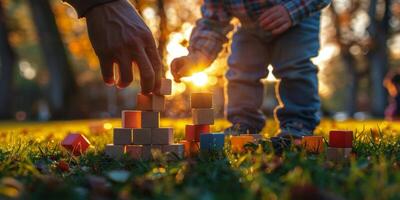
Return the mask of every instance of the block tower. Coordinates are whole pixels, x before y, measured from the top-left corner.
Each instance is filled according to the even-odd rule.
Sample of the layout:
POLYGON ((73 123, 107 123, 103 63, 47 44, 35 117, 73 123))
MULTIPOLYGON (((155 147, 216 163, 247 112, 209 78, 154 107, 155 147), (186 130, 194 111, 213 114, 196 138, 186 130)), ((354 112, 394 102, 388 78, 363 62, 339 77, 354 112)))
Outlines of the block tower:
POLYGON ((353 134, 353 132, 351 131, 334 130, 329 132, 329 145, 327 151, 327 159, 331 161, 338 162, 346 161, 350 158, 352 150, 353 134))
POLYGON ((106 145, 105 151, 106 155, 116 159, 120 158, 122 155, 126 154, 133 159, 148 160, 152 158, 152 153, 154 150, 158 150, 164 153, 170 153, 177 156, 179 158, 183 158, 184 148, 183 144, 174 144, 173 128, 160 128, 160 112, 164 111, 165 107, 165 95, 170 95, 171 93, 172 81, 168 79, 162 79, 160 91, 160 95, 152 94, 146 95, 142 94, 138 94, 137 99, 137 110, 126 110, 122 111, 122 128, 114 128, 113 137, 113 144, 106 145))
POLYGON ((192 110, 192 124, 186 125, 185 130, 185 140, 181 142, 185 145, 185 152, 186 156, 191 157, 197 155, 199 151, 201 146, 200 141, 201 135, 206 134, 210 134, 210 126, 214 124, 214 113, 212 97, 212 93, 201 92, 203 93, 191 93, 190 103, 192 110))

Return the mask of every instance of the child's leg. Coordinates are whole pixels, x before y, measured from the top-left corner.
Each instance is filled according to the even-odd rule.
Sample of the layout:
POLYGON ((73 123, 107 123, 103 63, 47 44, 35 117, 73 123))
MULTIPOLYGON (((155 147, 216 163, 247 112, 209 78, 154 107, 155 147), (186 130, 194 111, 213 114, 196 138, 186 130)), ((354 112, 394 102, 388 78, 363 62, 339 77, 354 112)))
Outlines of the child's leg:
POLYGON ((246 125, 254 129, 258 132, 262 130, 265 124, 265 118, 260 109, 263 99, 263 85, 260 80, 264 77, 266 77, 268 72, 267 67, 267 50, 262 40, 257 36, 255 32, 241 28, 233 37, 231 54, 228 60, 228 64, 229 68, 226 74, 226 77, 228 81, 227 88, 227 97, 228 101, 227 106, 227 119, 233 124, 237 124, 246 125))
POLYGON ((320 18, 319 14, 305 20, 274 40, 271 51, 271 61, 274 68, 274 75, 281 80, 277 87, 277 94, 280 104, 275 111, 275 117, 279 120, 281 129, 281 136, 289 135, 295 137, 299 137, 311 134, 320 121, 319 113, 320 105, 320 100, 318 92, 318 68, 311 62, 310 58, 317 56, 319 48, 319 24, 320 18))

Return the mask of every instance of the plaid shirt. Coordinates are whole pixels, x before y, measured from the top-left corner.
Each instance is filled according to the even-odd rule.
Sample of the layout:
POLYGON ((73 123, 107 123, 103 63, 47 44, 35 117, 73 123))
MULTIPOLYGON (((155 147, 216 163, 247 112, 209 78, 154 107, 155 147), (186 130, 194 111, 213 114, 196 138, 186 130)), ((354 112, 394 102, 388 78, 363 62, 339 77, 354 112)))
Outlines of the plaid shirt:
POLYGON ((329 4, 332 0, 205 0, 201 8, 202 14, 202 18, 198 20, 196 26, 193 31, 190 39, 189 52, 200 52, 210 60, 214 60, 222 49, 223 44, 228 41, 227 34, 233 30, 233 26, 230 22, 233 17, 238 18, 242 24, 255 24, 262 13, 272 6, 281 4, 286 8, 290 15, 293 25, 297 24, 304 19, 318 12, 329 4))

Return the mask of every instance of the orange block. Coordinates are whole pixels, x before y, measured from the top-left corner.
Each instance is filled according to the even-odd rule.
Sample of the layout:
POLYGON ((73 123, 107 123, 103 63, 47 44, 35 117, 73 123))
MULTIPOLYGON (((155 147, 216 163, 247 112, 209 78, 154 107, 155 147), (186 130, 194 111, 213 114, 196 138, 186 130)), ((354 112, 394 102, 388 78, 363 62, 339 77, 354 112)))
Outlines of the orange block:
POLYGON ((305 136, 304 138, 303 136, 301 143, 303 147, 307 152, 312 153, 322 153, 324 149, 324 138, 321 136, 305 136))
POLYGON ((123 111, 122 112, 122 127, 125 128, 141 128, 141 111, 125 110, 123 111))
POLYGON ((193 157, 197 155, 198 155, 198 154, 200 150, 200 146, 199 142, 194 142, 183 140, 180 142, 184 145, 185 155, 187 157, 193 157))
POLYGON ((83 135, 78 133, 70 133, 61 143, 61 145, 66 149, 76 156, 78 156, 85 152, 90 145, 90 143, 88 139, 83 135))
POLYGON ((245 150, 244 146, 249 143, 251 143, 255 142, 255 138, 253 136, 247 135, 241 135, 237 136, 231 136, 231 148, 234 153, 238 153, 246 151, 245 150))

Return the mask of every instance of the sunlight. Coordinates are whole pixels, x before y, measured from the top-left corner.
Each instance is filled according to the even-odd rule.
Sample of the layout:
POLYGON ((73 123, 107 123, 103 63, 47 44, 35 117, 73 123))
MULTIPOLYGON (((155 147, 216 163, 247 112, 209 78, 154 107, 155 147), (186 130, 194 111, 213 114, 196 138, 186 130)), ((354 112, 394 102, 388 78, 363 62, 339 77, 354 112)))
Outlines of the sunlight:
POLYGON ((184 78, 187 79, 183 81, 189 81, 194 85, 198 87, 203 87, 207 85, 209 79, 207 74, 203 72, 198 72, 200 73, 196 73, 191 76, 192 77, 184 78))

